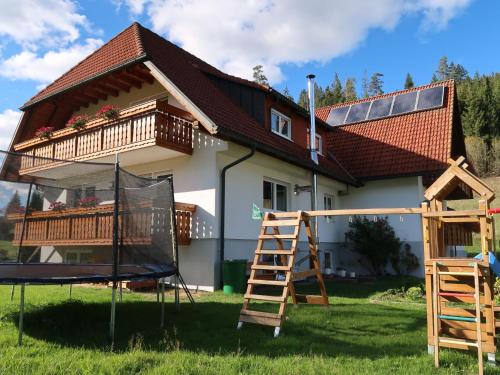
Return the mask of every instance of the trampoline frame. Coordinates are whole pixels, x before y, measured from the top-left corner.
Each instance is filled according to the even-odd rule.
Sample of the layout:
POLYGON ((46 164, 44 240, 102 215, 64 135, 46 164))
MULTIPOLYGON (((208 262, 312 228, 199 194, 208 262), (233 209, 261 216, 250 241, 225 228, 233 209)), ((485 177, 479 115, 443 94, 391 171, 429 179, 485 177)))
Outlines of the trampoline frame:
MULTIPOLYGON (((176 236, 177 230, 173 184, 171 185, 172 191, 172 205, 170 209, 171 221, 172 228, 171 229, 173 253, 173 272, 156 272, 134 277, 127 275, 122 276, 118 274, 118 260, 120 243, 119 228, 119 224, 120 186, 119 182, 120 174, 120 166, 118 154, 116 155, 114 166, 114 199, 113 222, 112 257, 112 272, 111 277, 104 277, 100 279, 97 277, 80 277, 73 280, 69 279, 56 279, 51 282, 50 281, 37 283, 36 280, 31 281, 16 282, 13 278, 11 283, 8 279, 1 284, 12 284, 11 297, 12 302, 14 295, 15 285, 21 284, 20 295, 18 329, 18 345, 21 346, 23 341, 24 318, 25 306, 25 291, 26 285, 32 284, 41 285, 55 285, 70 284, 70 299, 72 292, 72 284, 91 282, 112 282, 109 334, 112 349, 114 348, 115 338, 116 314, 116 298, 118 283, 120 287, 119 292, 119 301, 122 302, 122 281, 137 279, 155 279, 158 285, 160 280, 170 276, 174 276, 175 302, 175 310, 179 312, 180 306, 179 300, 180 296, 179 284, 184 289, 191 303, 195 302, 189 290, 183 280, 179 270, 178 245, 176 236)), ((165 279, 161 284, 161 288, 157 288, 157 302, 161 305, 160 314, 160 327, 164 329, 165 323, 165 279), (158 295, 161 294, 161 302, 158 295)), ((28 211, 27 208, 24 214, 20 240, 18 248, 17 260, 17 264, 23 264, 21 261, 21 249, 23 241, 28 211)), ((26 207, 30 206, 33 187, 33 182, 30 181, 26 207)), ((9 154, 18 155, 11 152, 5 152, 8 156, 9 154)), ((111 164, 109 163, 90 163, 93 164, 111 164)))

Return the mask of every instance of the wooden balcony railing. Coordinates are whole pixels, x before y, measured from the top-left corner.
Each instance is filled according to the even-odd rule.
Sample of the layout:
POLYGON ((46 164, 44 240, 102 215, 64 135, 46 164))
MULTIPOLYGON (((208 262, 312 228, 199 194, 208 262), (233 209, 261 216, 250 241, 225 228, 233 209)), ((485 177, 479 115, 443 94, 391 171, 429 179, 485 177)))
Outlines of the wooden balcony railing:
MULTIPOLYGON (((27 214, 22 245, 27 246, 108 246, 112 245, 113 231, 113 204, 92 207, 67 209, 60 211, 38 211, 27 214)), ((120 215, 122 225, 121 229, 123 244, 150 245, 155 236, 166 235, 164 223, 165 210, 138 207, 130 210, 120 215)), ((196 209, 196 205, 181 203, 176 203, 177 240, 179 245, 189 245, 191 240, 191 226, 192 216, 196 209)), ((7 214, 7 219, 14 222, 14 230, 13 245, 19 245, 21 237, 24 214, 7 214)))
POLYGON ((145 104, 132 107, 122 110, 116 120, 93 119, 81 130, 67 128, 55 131, 49 139, 34 138, 14 145, 14 150, 28 156, 21 159, 20 173, 25 174, 55 167, 64 163, 59 160, 83 161, 113 155, 118 152, 128 151, 150 146, 159 146, 171 149, 186 154, 192 154, 192 123, 194 119, 189 113, 160 101, 152 101, 145 104), (33 158, 29 156, 43 157, 39 159, 33 158))

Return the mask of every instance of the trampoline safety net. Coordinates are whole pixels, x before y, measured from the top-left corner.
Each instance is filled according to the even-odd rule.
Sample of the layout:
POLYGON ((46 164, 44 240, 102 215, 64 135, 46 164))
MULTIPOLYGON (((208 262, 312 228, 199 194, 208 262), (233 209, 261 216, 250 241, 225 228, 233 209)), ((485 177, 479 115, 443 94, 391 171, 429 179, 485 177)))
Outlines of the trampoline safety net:
POLYGON ((172 177, 153 179, 136 176, 120 168, 114 163, 75 162, 0 151, 3 166, 0 177, 0 283, 25 283, 54 284, 111 281, 166 277, 177 273, 176 266, 175 209, 172 177))

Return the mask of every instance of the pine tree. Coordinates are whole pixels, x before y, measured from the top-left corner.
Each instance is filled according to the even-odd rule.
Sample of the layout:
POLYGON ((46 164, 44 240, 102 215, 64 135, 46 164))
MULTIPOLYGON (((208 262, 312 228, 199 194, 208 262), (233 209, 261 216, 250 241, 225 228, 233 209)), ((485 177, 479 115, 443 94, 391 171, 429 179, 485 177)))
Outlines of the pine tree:
POLYGON ((335 73, 334 80, 332 88, 333 103, 331 104, 341 103, 341 102, 345 101, 344 95, 343 94, 342 85, 337 73, 335 73))
POLYGON ((404 85, 405 90, 406 89, 413 88, 414 86, 414 82, 410 73, 407 73, 404 85))
POLYGON ((307 110, 309 109, 309 105, 308 96, 307 90, 303 89, 300 92, 297 102, 297 104, 307 110))
POLYGON ((254 82, 265 85, 269 85, 268 80, 265 74, 264 73, 263 66, 259 64, 253 67, 253 78, 254 82))
POLYGON ((362 81, 362 83, 363 97, 365 98, 369 97, 369 86, 367 70, 365 68, 362 81))
POLYGON ((435 77, 435 81, 440 81, 448 79, 449 68, 448 63, 448 57, 444 56, 440 58, 438 65, 438 67, 433 77, 433 80, 435 77))
POLYGON ((345 83, 344 91, 343 95, 346 102, 357 100, 356 88, 355 86, 356 82, 355 78, 348 78, 345 83))
POLYGON ((368 89, 368 93, 370 96, 374 96, 383 94, 383 81, 381 77, 383 77, 382 73, 375 72, 371 77, 370 82, 368 89))
POLYGON ((6 207, 5 211, 8 213, 15 213, 19 211, 21 207, 21 203, 19 194, 17 190, 16 190, 6 207))
POLYGON ((438 81, 437 75, 434 73, 431 79, 431 83, 434 83, 438 81))
POLYGON ((461 82, 462 81, 468 77, 468 73, 466 69, 461 65, 460 64, 456 64, 456 66, 453 62, 448 66, 448 70, 447 74, 446 79, 453 79, 457 82, 461 82))
POLYGON ((282 94, 289 99, 289 100, 294 101, 294 99, 292 95, 291 95, 287 86, 286 85, 282 93, 282 94))

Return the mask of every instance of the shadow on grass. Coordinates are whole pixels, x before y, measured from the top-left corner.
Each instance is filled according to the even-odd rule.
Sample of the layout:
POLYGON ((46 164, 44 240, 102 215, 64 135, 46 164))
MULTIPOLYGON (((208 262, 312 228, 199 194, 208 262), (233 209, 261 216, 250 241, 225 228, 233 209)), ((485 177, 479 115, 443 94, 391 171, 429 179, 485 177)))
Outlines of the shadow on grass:
MULTIPOLYGON (((360 304, 336 304, 328 308, 317 306, 288 307, 288 318, 278 339, 272 337, 273 328, 246 324, 239 332, 235 329, 241 307, 241 303, 223 303, 203 300, 195 305, 182 303, 180 313, 175 313, 173 304, 167 304, 167 327, 163 332, 160 328, 160 305, 154 302, 124 302, 117 305, 116 336, 116 351, 128 351, 139 347, 144 350, 160 352, 178 349, 213 354, 263 355, 273 357, 295 355, 350 356, 354 357, 373 358, 384 356, 406 356, 421 352, 425 345, 425 312, 414 311, 386 305, 360 304)), ((108 325, 111 305, 103 303, 85 303, 78 300, 29 308, 25 315, 25 335, 64 346, 97 349, 105 351, 109 350, 108 325)), ((258 304, 259 310, 275 312, 276 304, 258 304)), ((9 316, 17 323, 17 313, 9 316)))

